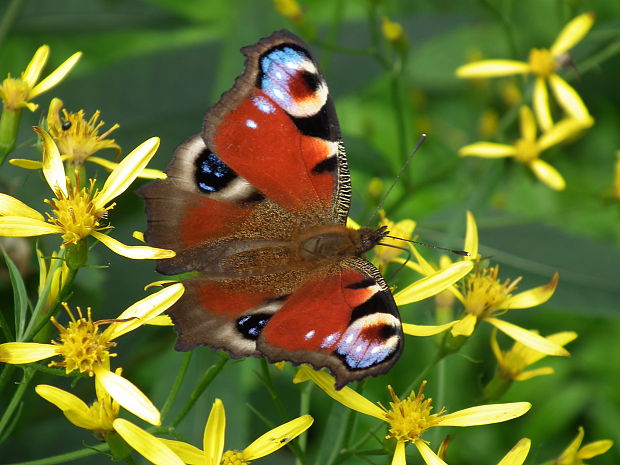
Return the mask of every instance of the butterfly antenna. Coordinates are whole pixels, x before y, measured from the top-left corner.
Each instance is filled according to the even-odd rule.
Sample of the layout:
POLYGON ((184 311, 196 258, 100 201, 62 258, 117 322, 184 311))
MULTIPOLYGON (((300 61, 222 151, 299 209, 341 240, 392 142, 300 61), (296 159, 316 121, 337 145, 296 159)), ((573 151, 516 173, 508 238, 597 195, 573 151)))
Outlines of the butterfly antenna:
MULTIPOLYGON (((406 248, 397 246, 390 244, 380 243, 375 244, 381 246, 397 249, 404 251, 407 255, 406 259, 402 262, 398 268, 385 280, 389 282, 406 266, 406 263, 410 261, 412 253, 411 250, 406 248)), ((385 236, 388 237, 390 236, 385 236)))
POLYGON ((380 200, 377 206, 367 221, 366 224, 369 226, 383 206, 387 198, 407 168, 412 159, 415 154, 419 149, 424 142, 427 136, 426 134, 422 134, 419 139, 415 147, 412 152, 407 158, 403 164, 400 170, 390 186, 380 200))
MULTIPOLYGON (((447 251, 454 254, 462 256, 472 256, 469 252, 461 250, 455 249, 446 248, 422 242, 411 240, 406 239, 394 236, 387 235, 383 236, 389 238, 411 243, 435 249, 447 251)), ((380 245, 386 245, 384 244, 377 244, 380 245)))

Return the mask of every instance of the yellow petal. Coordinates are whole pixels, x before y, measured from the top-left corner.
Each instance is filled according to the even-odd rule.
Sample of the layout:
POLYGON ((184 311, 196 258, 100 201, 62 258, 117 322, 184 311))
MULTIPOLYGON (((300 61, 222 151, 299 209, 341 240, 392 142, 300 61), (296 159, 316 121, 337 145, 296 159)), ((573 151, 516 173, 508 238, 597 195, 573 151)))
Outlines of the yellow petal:
POLYGON ((28 99, 32 99, 50 89, 63 80, 80 58, 82 54, 81 52, 77 52, 70 57, 31 90, 28 96, 28 99))
POLYGON ((396 446, 391 464, 392 465, 406 465, 405 444, 404 442, 400 441, 398 441, 396 446))
POLYGON ((537 129, 533 114, 529 107, 525 105, 520 107, 520 125, 521 137, 526 140, 530 141, 534 141, 536 138, 537 129))
MULTIPOLYGON (((147 179, 166 179, 167 175, 163 171, 155 169, 151 169, 145 168, 139 173, 138 178, 147 179)), ((92 162, 101 166, 111 171, 115 169, 119 164, 100 157, 94 156, 89 156, 86 161, 92 162)))
POLYGON ((549 367, 541 367, 541 368, 525 371, 515 376, 514 379, 517 381, 524 381, 540 376, 553 374, 554 372, 553 368, 549 367))
POLYGON ((301 365, 293 381, 295 383, 311 380, 327 394, 340 403, 351 409, 359 412, 385 421, 386 417, 384 411, 379 407, 354 390, 346 386, 339 390, 334 389, 335 379, 331 376, 321 371, 316 371, 306 365, 301 365))
POLYGON ((578 93, 564 80, 556 74, 554 74, 548 77, 553 93, 559 104, 568 115, 582 122, 585 129, 593 124, 593 120, 587 108, 578 93))
POLYGON ((462 319, 456 322, 452 328, 451 333, 454 336, 471 336, 475 328, 477 321, 477 317, 471 313, 467 313, 462 319))
POLYGON ((533 349, 544 354, 562 356, 570 356, 569 352, 561 346, 533 332, 496 318, 485 318, 484 320, 491 324, 512 338, 533 349))
POLYGON ((480 78, 506 76, 511 75, 529 73, 530 71, 530 66, 525 62, 510 60, 484 60, 460 66, 456 71, 456 76, 460 78, 480 78))
POLYGON ((549 187, 555 190, 561 190, 565 189, 566 184, 563 177, 561 175, 554 167, 544 161, 539 159, 535 159, 528 164, 530 168, 538 179, 549 187))
POLYGON ((347 217, 347 220, 346 225, 348 228, 355 229, 360 229, 360 226, 356 221, 349 217, 347 217))
POLYGON ((144 142, 137 147, 121 161, 117 167, 111 172, 102 189, 93 201, 100 207, 103 207, 127 189, 149 162, 159 147, 160 141, 159 137, 153 137, 144 142))
POLYGON ((609 440, 599 440, 587 444, 581 448, 577 454, 580 459, 589 459, 596 456, 603 454, 613 446, 613 441, 609 440))
POLYGON ((56 355, 59 353, 58 346, 50 344, 45 344, 21 342, 7 342, 9 343, 0 344, 0 362, 12 364, 24 364, 39 361, 56 355))
POLYGON ((144 236, 144 233, 139 231, 133 231, 132 233, 132 237, 139 241, 143 243, 146 243, 144 236))
POLYGON ((439 334, 453 327, 459 320, 456 320, 449 323, 441 325, 419 325, 404 323, 402 325, 403 332, 408 335, 424 337, 439 334))
POLYGON ((578 16, 569 22, 562 30, 554 42, 550 49, 551 54, 556 58, 571 49, 576 44, 582 40, 591 28, 594 22, 595 16, 591 11, 578 16))
POLYGON ((214 402, 204 430, 203 443, 204 456, 206 460, 206 465, 220 465, 224 446, 226 420, 224 407, 222 401, 216 397, 214 402))
POLYGON ((118 316, 117 320, 128 320, 117 323, 112 323, 104 332, 108 340, 113 340, 122 335, 135 329, 151 319, 161 314, 176 302, 183 294, 185 289, 182 283, 176 283, 158 291, 135 303, 129 307, 118 316))
POLYGON ((167 284, 179 282, 176 280, 159 280, 161 281, 157 281, 147 284, 144 288, 145 291, 152 287, 162 287, 167 284))
POLYGON ((35 85, 39 78, 40 74, 48 60, 50 49, 48 45, 43 45, 37 49, 31 60, 22 74, 22 80, 26 82, 31 89, 35 85))
POLYGON ((162 442, 182 460, 185 464, 194 465, 205 465, 205 459, 203 451, 192 445, 179 441, 172 440, 161 438, 157 438, 162 442))
POLYGON ((175 252, 170 250, 154 248, 147 246, 128 246, 115 239, 108 235, 95 231, 90 234, 117 254, 132 259, 155 259, 170 258, 175 256, 175 252))
POLYGON ((444 461, 435 454, 425 442, 419 439, 415 439, 414 443, 420 454, 424 460, 427 465, 448 465, 444 461))
POLYGON ((511 309, 519 309, 535 307, 548 301, 553 295, 556 289, 559 278, 559 274, 556 272, 549 283, 517 294, 507 299, 502 308, 511 309))
POLYGON ((466 214, 466 232, 464 246, 464 250, 471 255, 467 258, 475 260, 478 256, 478 231, 476 222, 473 214, 468 210, 466 214))
POLYGON ((74 395, 61 389, 48 385, 37 385, 34 390, 44 399, 58 407, 63 413, 72 412, 67 417, 75 426, 90 430, 96 430, 100 425, 91 414, 88 405, 74 395))
POLYGON ((40 220, 25 217, 7 216, 0 216, 0 236, 15 237, 28 237, 59 233, 63 233, 62 228, 53 224, 40 220))
MULTIPOLYGON (((565 332, 560 332, 550 335, 544 338, 550 341, 561 346, 564 346, 572 341, 578 337, 577 333, 572 331, 563 331, 565 332)), ((529 348, 525 351, 522 354, 523 361, 526 366, 532 365, 546 356, 547 355, 529 348)))
POLYGON ((473 144, 467 145, 458 150, 458 156, 476 156, 486 158, 499 158, 513 156, 516 154, 516 150, 514 146, 503 144, 488 142, 478 142, 473 144))
POLYGON ((444 290, 458 281, 470 272, 473 267, 473 262, 464 260, 455 263, 446 268, 436 272, 411 284, 399 292, 394 297, 397 305, 400 306, 419 301, 437 294, 444 290))
POLYGON ((302 433, 311 426, 314 420, 311 415, 304 415, 277 427, 262 435, 244 449, 242 454, 244 461, 252 461, 270 454, 282 447, 302 433))
POLYGON ((490 424, 506 421, 522 416, 531 408, 530 402, 513 402, 515 403, 493 404, 473 407, 448 414, 439 417, 438 425, 445 426, 456 426, 460 427, 490 424))
POLYGON ((576 455, 580 447, 584 437, 584 431, 583 427, 579 426, 578 429, 578 434, 568 447, 562 452, 562 457, 567 456, 572 458, 576 455))
POLYGON ((52 128, 58 131, 62 129, 62 123, 60 115, 63 105, 64 105, 62 100, 58 98, 54 97, 51 101, 48 108, 47 120, 47 124, 48 130, 52 130, 52 128))
POLYGON ((32 128, 43 138, 43 162, 42 166, 44 175, 48 184, 55 194, 59 188, 66 198, 68 196, 67 191, 65 170, 62 162, 58 148, 50 135, 45 131, 38 127, 32 128))
POLYGON ((42 169, 42 162, 33 160, 25 159, 10 159, 9 162, 11 165, 19 167, 25 169, 35 170, 42 169))
POLYGON ((168 315, 159 315, 146 321, 145 324, 153 326, 173 326, 173 323, 171 319, 168 315))
POLYGON ((545 131, 549 130, 553 125, 553 121, 550 110, 547 86, 544 78, 539 76, 536 79, 533 94, 533 103, 535 112, 539 123, 542 129, 545 131))
POLYGON ((135 450, 151 462, 157 465, 184 465, 184 463, 164 442, 125 419, 118 418, 113 422, 114 428, 125 441, 135 450))
POLYGON ((522 465, 526 458, 530 450, 531 442, 529 438, 524 438, 517 442, 517 443, 500 461, 497 465, 522 465))
POLYGON ((497 341, 497 330, 493 329, 491 336, 490 343, 492 351, 499 365, 502 365, 502 361, 504 360, 504 354, 501 350, 497 341))
POLYGON ((28 206, 19 200, 6 194, 0 193, 0 216, 11 216, 28 218, 40 221, 44 221, 44 217, 37 211, 28 206))
POLYGON ((108 394, 120 405, 127 410, 142 419, 156 426, 160 426, 160 413, 150 400, 136 386, 126 379, 100 366, 95 368, 95 375, 108 394))

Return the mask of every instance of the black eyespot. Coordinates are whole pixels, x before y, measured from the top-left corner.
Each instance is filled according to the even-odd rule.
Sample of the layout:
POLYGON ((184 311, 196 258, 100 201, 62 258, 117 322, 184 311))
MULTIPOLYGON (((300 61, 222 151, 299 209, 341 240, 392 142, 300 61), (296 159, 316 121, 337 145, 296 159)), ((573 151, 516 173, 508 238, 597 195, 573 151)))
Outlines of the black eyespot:
POLYGON ((195 177, 198 188, 204 192, 211 193, 217 192, 226 187, 233 179, 237 177, 236 173, 231 169, 222 161, 210 149, 204 149, 195 161, 196 167, 195 177))
POLYGON ((262 330, 268 322, 272 314, 255 314, 253 315, 247 315, 239 318, 236 323, 238 331, 246 338, 252 340, 257 340, 262 330))
POLYGON ((62 130, 66 131, 67 130, 71 128, 72 124, 70 121, 64 121, 61 126, 62 130))

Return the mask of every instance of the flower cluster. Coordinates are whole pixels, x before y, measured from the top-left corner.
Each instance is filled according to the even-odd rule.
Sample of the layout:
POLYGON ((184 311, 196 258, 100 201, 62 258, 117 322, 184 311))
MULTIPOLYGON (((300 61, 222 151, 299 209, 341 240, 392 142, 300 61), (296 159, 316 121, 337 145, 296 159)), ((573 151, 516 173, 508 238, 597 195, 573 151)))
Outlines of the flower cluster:
POLYGON ((457 77, 471 79, 531 74, 535 76, 532 95, 535 117, 527 104, 523 104, 520 109, 520 138, 511 144, 488 142, 478 142, 464 146, 459 151, 459 156, 474 156, 486 158, 496 158, 511 157, 529 167, 537 178, 552 189, 561 190, 566 186, 565 180, 555 168, 540 158, 540 154, 552 146, 571 140, 593 124, 593 119, 580 96, 558 73, 568 62, 569 52, 590 30, 594 22, 594 14, 585 13, 576 17, 565 26, 549 49, 532 49, 527 62, 512 60, 483 60, 463 65, 456 70, 457 77), (554 121, 553 113, 549 97, 549 86, 563 114, 559 121, 554 121), (542 129, 542 135, 538 135, 536 120, 542 129))

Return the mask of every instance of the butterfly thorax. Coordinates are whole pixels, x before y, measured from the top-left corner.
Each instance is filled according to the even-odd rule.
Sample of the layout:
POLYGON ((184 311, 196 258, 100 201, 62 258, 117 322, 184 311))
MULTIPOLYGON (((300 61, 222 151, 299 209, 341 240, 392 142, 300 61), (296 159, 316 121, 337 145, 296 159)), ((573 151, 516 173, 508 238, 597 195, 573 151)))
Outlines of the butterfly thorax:
POLYGON ((306 232, 297 238, 298 247, 297 250, 299 260, 306 261, 316 261, 351 256, 358 256, 371 249, 388 233, 384 227, 377 230, 369 228, 352 229, 342 225, 335 224, 319 227, 306 232))

